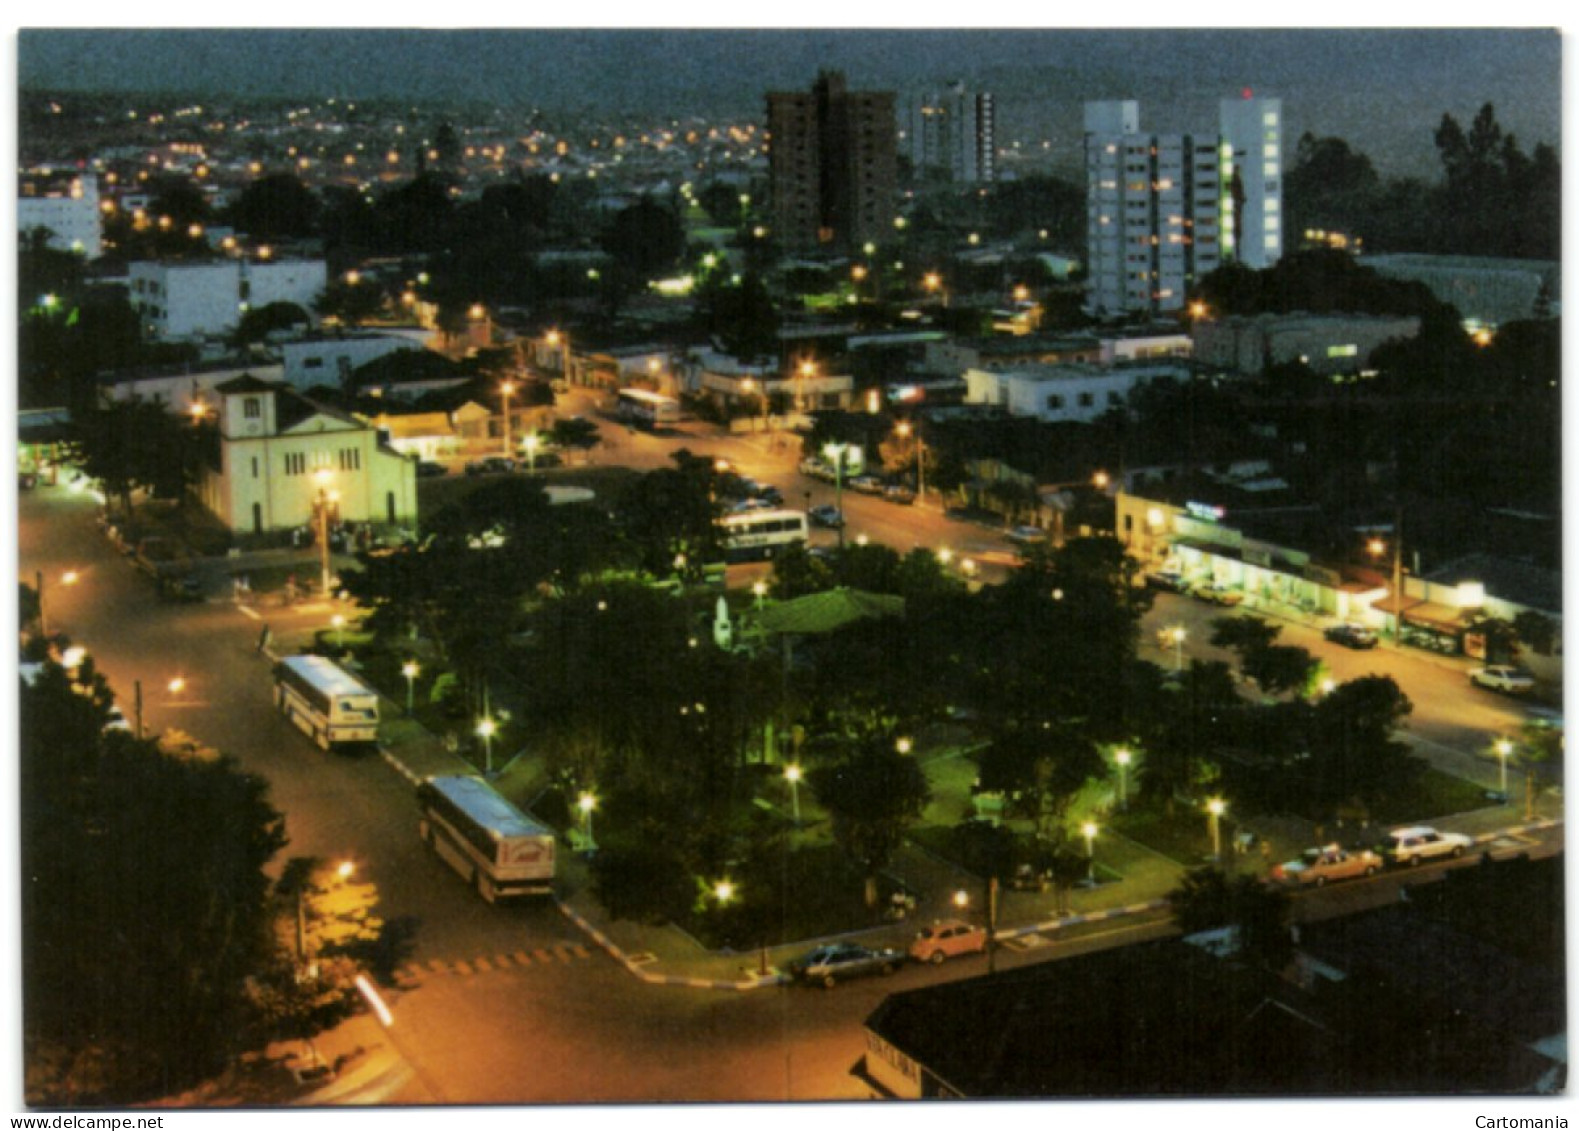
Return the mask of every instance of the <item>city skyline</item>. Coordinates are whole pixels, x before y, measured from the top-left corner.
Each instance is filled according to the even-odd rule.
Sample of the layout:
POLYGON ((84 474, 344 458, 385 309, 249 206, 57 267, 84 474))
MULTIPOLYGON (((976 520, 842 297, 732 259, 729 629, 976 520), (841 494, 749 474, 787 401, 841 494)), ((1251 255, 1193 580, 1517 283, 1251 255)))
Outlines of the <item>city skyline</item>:
POLYGON ((1421 174, 1434 162, 1430 133, 1444 112, 1466 120, 1487 101, 1525 145, 1560 143, 1560 38, 1540 29, 1098 30, 597 29, 395 30, 193 28, 157 30, 24 29, 19 37, 18 80, 22 88, 129 93, 190 93, 232 98, 333 97, 425 103, 456 101, 598 113, 708 113, 760 118, 766 90, 804 88, 820 69, 843 69, 855 88, 909 91, 956 79, 996 95, 1003 138, 1050 146, 1061 159, 1078 159, 1082 101, 1142 97, 1156 109, 1150 127, 1166 133, 1215 109, 1216 101, 1250 87, 1283 99, 1290 108, 1289 133, 1345 136, 1385 173, 1421 174), (1392 107, 1386 116, 1372 112, 1379 96, 1392 107))

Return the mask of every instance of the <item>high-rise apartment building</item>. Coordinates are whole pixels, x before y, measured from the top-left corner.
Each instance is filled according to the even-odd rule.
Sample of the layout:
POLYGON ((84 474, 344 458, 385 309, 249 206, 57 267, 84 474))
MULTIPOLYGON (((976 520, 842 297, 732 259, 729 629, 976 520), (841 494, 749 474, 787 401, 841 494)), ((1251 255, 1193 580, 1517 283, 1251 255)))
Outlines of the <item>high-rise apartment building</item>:
POLYGON ((918 175, 931 171, 940 172, 955 184, 986 184, 996 180, 995 109, 992 93, 968 93, 963 83, 954 83, 942 92, 929 92, 910 99, 905 109, 904 131, 900 140, 918 175))
POLYGON ((1102 317, 1181 310, 1191 285, 1218 266, 1233 260, 1258 269, 1272 265, 1281 257, 1281 109, 1279 100, 1248 97, 1220 104, 1219 128, 1208 134, 1145 134, 1140 131, 1138 104, 1132 101, 1088 103, 1085 108, 1085 143, 1088 190, 1088 311, 1102 317))
POLYGON ((810 92, 767 94, 771 198, 775 233, 786 247, 800 249, 823 247, 847 249, 881 237, 892 223, 896 177, 895 93, 848 91, 842 72, 822 72, 810 92))

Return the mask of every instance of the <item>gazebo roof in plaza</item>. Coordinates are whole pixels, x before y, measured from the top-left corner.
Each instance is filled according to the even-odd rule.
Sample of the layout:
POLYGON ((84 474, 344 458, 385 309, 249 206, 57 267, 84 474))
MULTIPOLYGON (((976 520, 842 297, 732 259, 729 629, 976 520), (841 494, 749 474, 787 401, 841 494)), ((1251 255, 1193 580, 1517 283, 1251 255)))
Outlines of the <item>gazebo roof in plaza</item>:
POLYGON ((846 588, 836 588, 783 602, 764 610, 755 620, 757 627, 770 634, 791 635, 815 635, 831 632, 850 622, 864 618, 902 615, 905 605, 904 599, 896 595, 879 594, 846 588))

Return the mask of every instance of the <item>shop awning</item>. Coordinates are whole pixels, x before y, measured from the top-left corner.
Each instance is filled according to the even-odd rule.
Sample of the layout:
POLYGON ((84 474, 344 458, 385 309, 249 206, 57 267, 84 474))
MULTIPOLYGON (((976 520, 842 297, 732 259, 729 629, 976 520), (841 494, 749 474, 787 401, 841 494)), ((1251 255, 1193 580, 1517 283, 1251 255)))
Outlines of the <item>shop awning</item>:
MULTIPOLYGON (((1413 606, 1403 608, 1402 619, 1407 623, 1412 623, 1444 632, 1455 634, 1461 632, 1465 626, 1462 619, 1462 610, 1453 606, 1427 602, 1419 602, 1413 606)), ((1387 604, 1383 602, 1384 611, 1391 611, 1387 604)))

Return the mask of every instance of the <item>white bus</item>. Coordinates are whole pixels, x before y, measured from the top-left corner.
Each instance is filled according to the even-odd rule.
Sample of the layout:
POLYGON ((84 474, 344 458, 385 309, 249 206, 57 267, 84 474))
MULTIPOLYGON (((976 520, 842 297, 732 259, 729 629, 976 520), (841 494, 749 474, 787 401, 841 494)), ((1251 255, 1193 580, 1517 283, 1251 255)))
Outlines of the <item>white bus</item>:
POLYGON ((283 658, 274 669, 276 706, 287 718, 325 750, 344 745, 376 742, 379 717, 378 694, 327 658, 315 655, 298 655, 283 658))
POLYGON ((510 896, 551 893, 555 866, 555 836, 553 831, 523 814, 482 779, 468 776, 438 776, 427 779, 417 790, 421 816, 419 827, 421 838, 489 902, 510 896))
POLYGON ((649 428, 679 422, 681 412, 679 402, 673 398, 639 388, 626 388, 618 391, 616 410, 618 418, 637 427, 649 428))
POLYGON ((789 510, 763 510, 747 511, 726 515, 720 519, 721 539, 727 559, 737 561, 755 558, 771 559, 790 545, 805 545, 808 535, 807 518, 804 512, 789 510))

